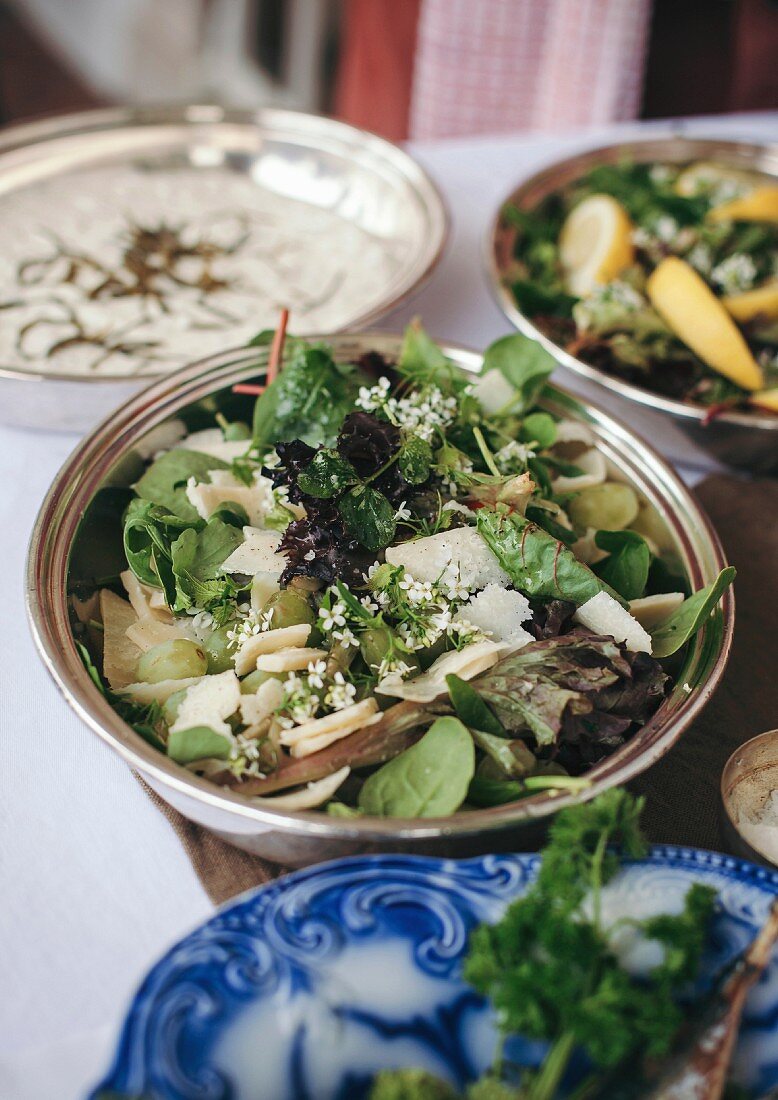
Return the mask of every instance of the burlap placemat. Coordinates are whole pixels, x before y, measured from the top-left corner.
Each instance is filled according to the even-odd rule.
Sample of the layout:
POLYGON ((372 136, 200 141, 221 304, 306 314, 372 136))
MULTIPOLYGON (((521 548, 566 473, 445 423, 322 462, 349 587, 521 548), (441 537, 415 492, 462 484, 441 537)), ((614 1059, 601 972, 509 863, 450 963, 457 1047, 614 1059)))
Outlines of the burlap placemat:
MULTIPOLYGON (((710 477, 698 490, 698 497, 718 530, 730 562, 739 569, 736 584, 737 624, 730 662, 719 690, 701 717, 664 759, 635 781, 631 788, 648 796, 644 821, 651 841, 725 850, 719 831, 719 780, 726 758, 741 743, 760 732, 778 726, 778 646, 775 638, 778 603, 778 480, 749 481, 729 476, 710 477)), ((176 831, 209 897, 217 904, 282 874, 285 869, 231 847, 177 813, 149 790, 150 795, 176 831)))

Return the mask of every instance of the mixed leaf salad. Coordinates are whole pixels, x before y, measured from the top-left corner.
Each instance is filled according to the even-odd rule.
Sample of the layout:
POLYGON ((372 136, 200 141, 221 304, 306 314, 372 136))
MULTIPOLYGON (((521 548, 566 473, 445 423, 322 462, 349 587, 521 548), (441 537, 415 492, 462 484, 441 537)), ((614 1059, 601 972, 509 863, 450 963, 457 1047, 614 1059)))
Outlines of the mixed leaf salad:
POLYGON ((541 790, 578 789, 591 766, 620 747, 659 707, 671 682, 672 658, 707 620, 735 572, 727 568, 711 587, 691 595, 656 515, 631 487, 613 479, 587 425, 546 412, 540 399, 555 362, 538 344, 517 333, 490 346, 477 380, 460 371, 416 324, 408 329, 396 363, 372 352, 356 362, 338 362, 326 346, 287 339, 282 369, 277 339, 250 425, 218 417, 215 426, 180 437, 150 461, 125 501, 121 519, 126 566, 118 576, 73 585, 74 628, 94 680, 123 718, 150 743, 182 766, 277 809, 322 809, 339 816, 425 817, 511 802, 541 790))
POLYGON ((569 187, 551 195, 532 211, 508 205, 502 221, 512 255, 502 274, 519 308, 553 341, 587 363, 661 395, 707 406, 711 413, 733 407, 756 407, 761 411, 778 412, 778 185, 763 177, 717 163, 699 162, 688 165, 626 162, 598 165, 569 187))
POLYGON ((697 882, 688 889, 681 910, 640 919, 608 917, 607 886, 620 872, 622 859, 642 858, 648 850, 640 827, 642 801, 617 788, 591 802, 562 810, 553 822, 536 879, 495 925, 483 924, 472 931, 463 967, 463 979, 493 1005, 501 1040, 491 1070, 460 1092, 447 1081, 418 1068, 384 1069, 375 1077, 369 1100, 514 1100, 553 1100, 560 1095, 582 1100, 648 1100, 741 1098, 747 1095, 738 1085, 727 1084, 728 1068, 745 996, 770 959, 778 930, 778 911, 775 907, 754 943, 715 980, 694 993, 704 951, 711 938, 716 891, 697 882))

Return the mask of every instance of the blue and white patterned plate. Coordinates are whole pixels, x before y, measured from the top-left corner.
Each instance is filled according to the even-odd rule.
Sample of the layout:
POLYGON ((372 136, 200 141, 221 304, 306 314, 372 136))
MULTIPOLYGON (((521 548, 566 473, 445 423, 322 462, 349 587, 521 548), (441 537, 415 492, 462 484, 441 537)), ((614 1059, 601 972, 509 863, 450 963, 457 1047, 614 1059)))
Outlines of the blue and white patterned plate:
MULTIPOLYGON (((509 901, 522 893, 537 867, 537 856, 494 856, 458 862, 406 856, 380 856, 342 860, 299 872, 237 899, 177 945, 151 971, 131 1004, 111 1070, 94 1094, 162 1100, 356 1100, 366 1092, 373 1074, 381 1067, 417 1066, 426 1068, 459 1085, 484 1070, 492 1060, 496 1038, 489 1007, 460 981, 460 964, 470 930, 481 920, 495 921, 509 901)), ((676 911, 692 881, 709 883, 718 890, 719 906, 704 972, 711 977, 752 939, 778 892, 778 874, 731 858, 696 849, 655 848, 648 859, 628 865, 606 891, 606 917, 676 911)), ((778 956, 748 999, 735 1064, 735 1077, 758 1095, 778 1085, 778 956)), ((637 966, 650 964, 643 947, 624 941, 619 950, 637 966)), ((526 1044, 520 1055, 531 1058, 539 1053, 526 1044)))

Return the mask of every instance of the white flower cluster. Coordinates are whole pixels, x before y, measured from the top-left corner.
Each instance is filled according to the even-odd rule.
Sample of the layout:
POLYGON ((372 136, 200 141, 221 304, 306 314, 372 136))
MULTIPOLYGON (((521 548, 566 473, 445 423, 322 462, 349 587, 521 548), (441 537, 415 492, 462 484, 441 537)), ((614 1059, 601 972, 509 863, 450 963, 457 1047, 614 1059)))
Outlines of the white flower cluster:
POLYGON ((396 621, 396 632, 410 651, 429 648, 445 635, 459 648, 467 642, 485 637, 484 633, 453 619, 456 607, 469 598, 473 588, 463 581, 458 565, 452 563, 447 566, 438 579, 433 582, 418 580, 401 568, 389 571, 384 582, 376 585, 377 566, 372 566, 368 573, 368 580, 373 582, 375 599, 381 609, 396 621))
POLYGON ((713 264, 713 256, 711 248, 705 242, 699 241, 694 246, 687 254, 685 258, 690 265, 701 275, 706 276, 710 274, 713 264))
POLYGON ((319 611, 318 624, 320 630, 326 634, 330 634, 333 640, 339 642, 345 647, 358 646, 358 641, 347 622, 347 610, 345 604, 337 597, 331 607, 322 606, 319 611))
POLYGON ((355 685, 347 681, 342 672, 336 670, 332 682, 324 695, 324 705, 334 711, 339 711, 353 704, 356 696, 356 689, 355 685))
POLYGON ((356 687, 346 679, 342 671, 336 671, 333 677, 328 681, 326 676, 327 664, 323 659, 309 663, 306 674, 290 672, 283 684, 284 697, 276 713, 276 718, 282 727, 289 728, 313 719, 322 706, 329 711, 339 711, 353 704, 356 696, 356 687))
POLYGON ((391 383, 383 376, 374 387, 360 387, 356 405, 364 411, 369 412, 382 411, 392 423, 415 433, 428 442, 432 440, 437 430, 444 430, 456 416, 458 407, 457 399, 452 396, 447 396, 435 385, 427 385, 414 390, 405 397, 397 398, 390 396, 391 383))
POLYGON ((734 253, 717 265, 710 273, 711 281, 727 293, 732 293, 747 290, 753 286, 757 272, 753 259, 745 253, 734 253))
POLYGON ((260 768, 260 761, 262 742, 254 738, 239 733, 235 736, 235 740, 230 752, 231 771, 238 777, 264 777, 265 773, 260 768))
POLYGON ((242 618, 238 620, 232 628, 226 632, 226 637, 231 646, 239 648, 251 638, 270 629, 274 610, 265 611, 249 609, 243 612, 242 618))
POLYGON ((495 453, 494 458, 497 466, 501 473, 506 475, 523 472, 527 469, 529 459, 535 456, 535 452, 525 444, 512 440, 495 453))

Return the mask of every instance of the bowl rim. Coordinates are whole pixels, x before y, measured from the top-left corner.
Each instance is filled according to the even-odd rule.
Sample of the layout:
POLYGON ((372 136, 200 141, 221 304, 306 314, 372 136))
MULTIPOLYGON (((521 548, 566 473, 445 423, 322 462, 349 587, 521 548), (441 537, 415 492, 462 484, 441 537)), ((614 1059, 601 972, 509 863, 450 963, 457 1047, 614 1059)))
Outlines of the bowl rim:
MULTIPOLYGON (((119 106, 53 115, 0 127, 0 173, 3 155, 58 139, 114 131, 134 126, 158 127, 167 126, 195 127, 220 124, 290 129, 303 136, 337 139, 343 144, 368 149, 398 173, 416 194, 433 232, 416 262, 419 270, 416 278, 390 300, 376 305, 352 318, 336 332, 360 328, 376 321, 405 303, 428 283, 444 254, 451 236, 452 219, 449 205, 441 189, 421 163, 404 147, 371 131, 325 115, 284 107, 237 108, 205 103, 170 105, 119 106)), ((61 382, 105 385, 136 382, 140 386, 166 378, 189 365, 185 363, 171 371, 93 375, 82 372, 45 370, 0 365, 0 378, 20 382, 61 382)))
MULTIPOLYGON (((670 696, 631 740, 588 772, 593 784, 582 792, 554 795, 544 792, 504 806, 460 812, 445 818, 403 819, 385 818, 339 819, 317 811, 279 811, 193 774, 151 747, 121 719, 91 681, 78 653, 69 623, 66 584, 69 552, 83 511, 106 476, 133 443, 199 399, 261 372, 261 360, 267 349, 238 348, 198 361, 147 387, 106 418, 79 443, 58 472, 42 504, 31 535, 26 566, 26 604, 28 620, 37 651, 66 701, 85 723, 136 770, 185 797, 280 832, 359 842, 406 841, 479 835, 537 819, 633 778, 665 754, 706 704, 721 679, 731 648, 735 611, 734 593, 728 588, 717 613, 696 636, 670 696), (642 753, 629 754, 630 744, 647 731, 653 736, 642 753), (673 701, 673 714, 661 715, 673 701)), ((676 473, 646 442, 598 406, 550 385, 550 404, 578 416, 595 429, 602 451, 616 461, 626 478, 638 478, 641 494, 661 507, 694 588, 709 581, 726 565, 723 549, 712 524, 676 473), (650 467, 641 477, 636 450, 650 467)), ((323 336, 337 354, 372 348, 396 354, 403 336, 388 332, 374 331, 323 336)), ((467 370, 480 371, 482 353, 441 341, 442 350, 467 370)))
MULTIPOLYGON (((668 145, 685 154, 677 160, 698 159, 706 154, 712 159, 717 152, 722 158, 736 154, 753 159, 761 155, 774 161, 773 173, 778 180, 778 143, 742 141, 688 136, 683 129, 671 129, 655 130, 643 137, 627 136, 623 140, 584 148, 565 157, 546 162, 536 171, 520 180, 501 200, 489 222, 483 242, 482 256, 491 296, 508 320, 521 332, 542 344, 562 367, 624 398, 683 420, 704 424, 709 413, 704 407, 667 397, 607 373, 568 352, 544 334, 518 306, 501 277, 501 267, 497 257, 499 236, 504 223, 502 213, 506 205, 518 201, 541 188, 560 173, 566 173, 565 184, 601 160, 612 161, 616 155, 648 154, 642 159, 652 159, 651 152, 665 160, 670 159, 668 145)), ((716 416, 714 423, 724 423, 765 431, 778 431, 778 417, 757 412, 725 411, 716 416)))

